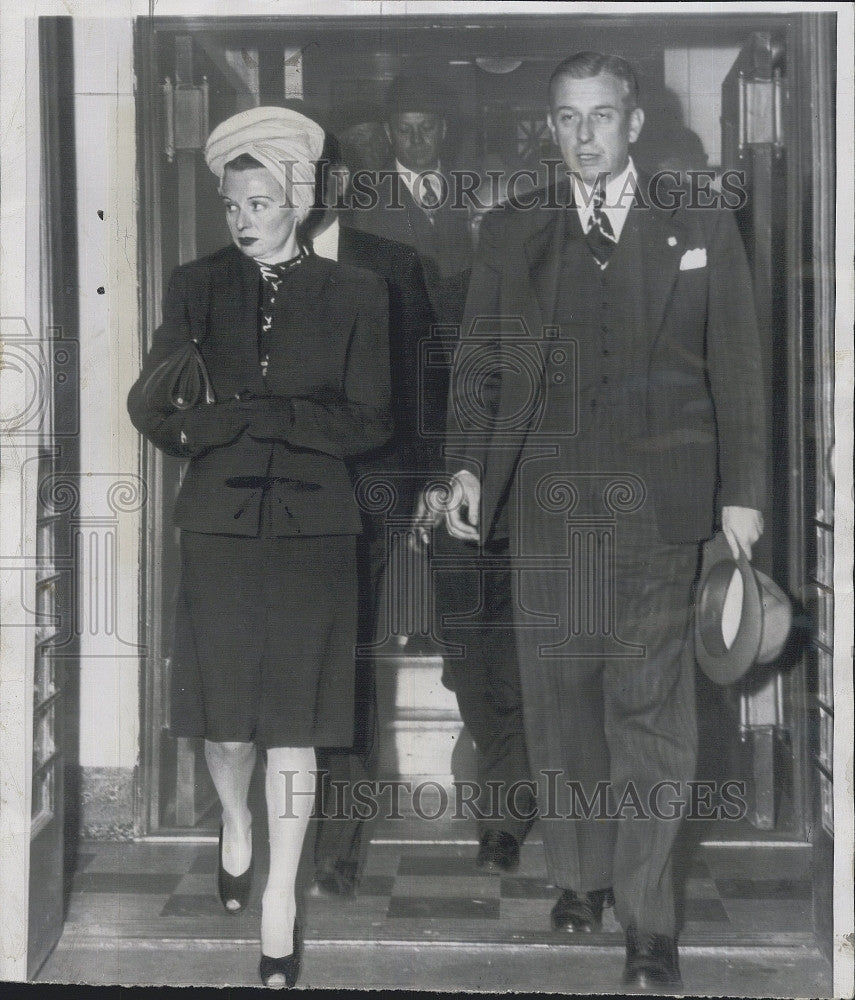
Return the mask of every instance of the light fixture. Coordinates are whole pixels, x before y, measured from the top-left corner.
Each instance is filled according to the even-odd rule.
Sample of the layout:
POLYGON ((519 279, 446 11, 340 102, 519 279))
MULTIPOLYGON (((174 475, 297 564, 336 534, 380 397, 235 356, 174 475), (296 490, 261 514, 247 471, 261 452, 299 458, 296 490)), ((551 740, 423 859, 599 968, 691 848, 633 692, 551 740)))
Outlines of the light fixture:
POLYGON ((495 74, 506 74, 518 69, 524 60, 508 56, 484 56, 482 57, 476 57, 475 62, 484 71, 495 74))

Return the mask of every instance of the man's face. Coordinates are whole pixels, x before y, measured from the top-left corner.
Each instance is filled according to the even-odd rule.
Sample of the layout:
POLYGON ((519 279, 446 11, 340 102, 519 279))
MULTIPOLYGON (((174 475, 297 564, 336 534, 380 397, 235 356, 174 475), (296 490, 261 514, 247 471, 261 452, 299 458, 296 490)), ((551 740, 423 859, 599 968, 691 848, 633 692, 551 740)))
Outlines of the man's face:
POLYGON ((365 122, 355 124, 342 131, 340 138, 342 145, 346 152, 348 160, 355 169, 379 170, 384 166, 388 148, 386 136, 383 125, 378 122, 365 122))
POLYGON ((393 116, 385 129, 397 160, 410 171, 419 172, 437 168, 441 147, 446 131, 445 121, 438 114, 417 112, 408 112, 393 116))
POLYGON ((580 79, 564 76, 557 81, 548 118, 548 124, 554 141, 559 147, 565 164, 590 186, 602 174, 617 175, 627 165, 629 144, 638 138, 644 119, 643 112, 638 107, 628 111, 626 104, 627 88, 624 82, 610 74, 604 73, 594 77, 580 79))

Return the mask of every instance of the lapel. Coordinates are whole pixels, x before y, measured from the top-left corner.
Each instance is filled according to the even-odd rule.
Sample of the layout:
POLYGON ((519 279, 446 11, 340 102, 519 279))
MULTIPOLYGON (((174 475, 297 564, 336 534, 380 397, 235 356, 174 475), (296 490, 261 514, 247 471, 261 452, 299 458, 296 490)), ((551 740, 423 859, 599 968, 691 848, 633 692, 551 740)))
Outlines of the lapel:
POLYGON ((292 325, 299 330, 308 332, 317 330, 320 316, 334 322, 340 313, 346 310, 352 310, 354 305, 352 300, 343 301, 341 296, 325 293, 325 286, 335 284, 336 263, 311 253, 300 266, 302 272, 299 282, 299 292, 289 304, 289 317, 292 325))
POLYGON ((681 258, 687 249, 688 234, 685 222, 676 211, 640 206, 631 210, 637 217, 641 250, 641 264, 643 271, 647 302, 647 329, 652 342, 658 337, 667 305, 678 276, 681 258))
POLYGON ((576 213, 563 207, 567 198, 568 185, 562 181, 553 191, 536 213, 533 232, 525 239, 523 247, 528 266, 528 282, 526 295, 530 304, 521 303, 525 314, 537 318, 537 328, 530 331, 533 336, 540 337, 543 324, 552 322, 553 318, 562 263, 562 249, 565 239, 583 238, 576 213))
POLYGON ((247 390, 259 394, 263 392, 263 384, 258 359, 258 320, 260 275, 258 265, 235 247, 231 245, 217 261, 210 275, 210 305, 212 329, 217 341, 216 347, 224 374, 229 373, 230 390, 235 392, 247 390))

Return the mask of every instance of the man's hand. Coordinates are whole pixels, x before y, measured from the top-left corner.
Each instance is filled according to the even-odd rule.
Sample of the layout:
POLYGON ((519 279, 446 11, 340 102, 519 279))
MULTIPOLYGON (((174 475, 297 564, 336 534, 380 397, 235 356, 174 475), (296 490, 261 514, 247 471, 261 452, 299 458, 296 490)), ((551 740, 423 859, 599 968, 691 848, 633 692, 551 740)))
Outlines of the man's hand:
POLYGON ((478 541, 480 537, 479 524, 479 515, 481 488, 479 480, 468 470, 464 470, 452 476, 452 494, 446 506, 446 527, 451 536, 464 540, 478 541))
POLYGON ((738 558, 740 547, 745 553, 749 561, 752 553, 752 546, 758 541, 764 529, 764 524, 761 512, 751 508, 736 506, 725 506, 722 510, 722 529, 731 549, 734 559, 738 558))
POLYGON ((413 549, 426 548, 430 542, 430 530, 438 525, 443 517, 443 505, 440 488, 436 487, 432 489, 425 489, 419 496, 412 518, 412 525, 413 533, 409 535, 408 541, 413 549))

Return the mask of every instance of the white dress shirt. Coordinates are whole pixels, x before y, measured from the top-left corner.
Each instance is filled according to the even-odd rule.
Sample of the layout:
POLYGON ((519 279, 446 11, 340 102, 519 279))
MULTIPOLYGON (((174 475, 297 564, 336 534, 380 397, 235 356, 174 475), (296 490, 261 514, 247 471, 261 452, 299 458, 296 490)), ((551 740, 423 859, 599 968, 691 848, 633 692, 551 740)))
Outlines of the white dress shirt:
POLYGON ((441 164, 424 172, 415 172, 407 168, 396 159, 395 167, 416 204, 423 208, 421 189, 426 181, 433 191, 438 201, 442 198, 442 182, 437 175, 441 174, 441 164))
POLYGON ((340 225, 339 220, 336 216, 329 226, 312 240, 312 245, 315 255, 338 262, 339 252, 340 225))
MULTIPOLYGON (((605 185, 605 199, 603 211, 611 223, 616 243, 619 239, 629 211, 634 201, 634 193, 637 185, 636 170, 633 162, 630 157, 626 166, 620 174, 609 178, 605 185)), ((571 177, 574 185, 574 200, 583 232, 587 232, 590 227, 593 210, 593 187, 589 188, 577 173, 573 173, 571 177)))

